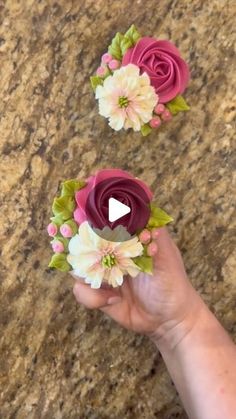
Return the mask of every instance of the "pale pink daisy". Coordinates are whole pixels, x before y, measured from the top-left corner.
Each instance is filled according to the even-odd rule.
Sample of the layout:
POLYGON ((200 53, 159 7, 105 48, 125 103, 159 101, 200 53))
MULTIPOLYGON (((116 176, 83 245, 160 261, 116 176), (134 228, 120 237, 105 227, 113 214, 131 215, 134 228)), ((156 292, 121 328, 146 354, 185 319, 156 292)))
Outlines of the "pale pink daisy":
POLYGON ((91 284, 91 288, 100 288, 103 281, 114 287, 122 285, 124 275, 128 274, 133 277, 137 276, 140 271, 137 265, 133 262, 132 258, 142 255, 143 251, 143 247, 137 236, 123 242, 108 241, 96 234, 92 229, 87 221, 86 221, 80 225, 78 233, 69 241, 69 252, 67 259, 73 268, 72 275, 84 278, 85 283, 91 284))
POLYGON ((109 124, 113 129, 118 131, 124 127, 126 129, 131 128, 135 131, 139 131, 142 125, 149 122, 153 116, 153 111, 158 102, 158 97, 153 86, 151 86, 149 77, 145 72, 141 75, 138 67, 131 63, 113 72, 113 75, 107 77, 102 85, 97 86, 96 91, 96 98, 99 102, 99 113, 103 116, 109 119, 109 124))

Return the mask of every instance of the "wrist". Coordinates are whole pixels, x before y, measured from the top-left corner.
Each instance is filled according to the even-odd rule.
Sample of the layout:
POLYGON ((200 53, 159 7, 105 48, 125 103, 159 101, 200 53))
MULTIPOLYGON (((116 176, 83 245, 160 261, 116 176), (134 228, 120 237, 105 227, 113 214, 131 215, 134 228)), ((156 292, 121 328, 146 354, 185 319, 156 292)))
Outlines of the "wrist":
POLYGON ((192 330, 198 322, 198 320, 202 312, 208 310, 205 304, 194 288, 191 286, 185 306, 181 308, 181 312, 175 319, 170 319, 162 323, 150 337, 160 351, 160 352, 167 351, 173 351, 180 343, 192 330))

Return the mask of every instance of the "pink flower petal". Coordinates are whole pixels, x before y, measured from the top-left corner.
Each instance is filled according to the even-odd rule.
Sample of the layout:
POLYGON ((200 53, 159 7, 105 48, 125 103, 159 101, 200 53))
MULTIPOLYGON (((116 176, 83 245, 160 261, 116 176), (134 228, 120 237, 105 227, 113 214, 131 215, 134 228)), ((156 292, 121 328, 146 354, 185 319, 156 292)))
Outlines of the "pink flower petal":
POLYGON ((189 81, 190 76, 188 64, 181 58, 179 50, 172 42, 165 40, 159 40, 149 37, 144 37, 139 40, 135 46, 127 51, 124 56, 122 61, 122 65, 125 66, 131 63, 138 66, 142 74, 145 72, 149 75, 152 86, 155 88, 156 92, 159 96, 159 103, 165 103, 171 100, 179 94, 183 93, 189 81))

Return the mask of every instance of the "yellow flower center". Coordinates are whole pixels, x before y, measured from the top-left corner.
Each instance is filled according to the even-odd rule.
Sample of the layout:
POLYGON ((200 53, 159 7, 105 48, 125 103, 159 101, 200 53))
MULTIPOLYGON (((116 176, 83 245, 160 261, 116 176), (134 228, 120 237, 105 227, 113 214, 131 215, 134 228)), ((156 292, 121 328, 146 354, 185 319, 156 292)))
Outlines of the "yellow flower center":
POLYGON ((116 264, 116 260, 114 255, 112 254, 105 254, 107 255, 103 256, 102 260, 102 264, 104 268, 110 268, 116 264))
POLYGON ((120 96, 118 100, 119 107, 122 108, 126 108, 128 106, 129 102, 128 98, 124 96, 120 96))

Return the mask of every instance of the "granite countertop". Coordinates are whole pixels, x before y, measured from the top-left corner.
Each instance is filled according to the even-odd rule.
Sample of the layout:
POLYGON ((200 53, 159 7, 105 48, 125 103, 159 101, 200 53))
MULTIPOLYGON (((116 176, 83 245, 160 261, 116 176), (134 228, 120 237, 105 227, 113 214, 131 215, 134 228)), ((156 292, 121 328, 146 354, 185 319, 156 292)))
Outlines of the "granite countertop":
POLYGON ((1 249, 0 270, 1 276, 0 309, 1 340, 0 351, 0 417, 6 419, 54 419, 186 418, 179 399, 160 355, 146 338, 123 330, 98 311, 91 312, 76 304, 72 292, 73 282, 69 275, 50 271, 47 266, 51 253, 45 229, 50 215, 50 205, 61 180, 78 176, 83 178, 99 168, 116 167, 128 170, 151 185, 158 203, 176 218, 171 230, 182 251, 188 272, 192 282, 232 336, 236 338, 235 275, 235 179, 235 146, 232 141, 235 130, 235 73, 233 69, 235 35, 233 31, 235 6, 234 1, 164 0, 132 1, 90 0, 78 1, 10 0, 0 2, 0 41, 1 75, 0 79, 1 157, 0 163, 1 183, 0 193, 1 211, 0 235, 1 249), (144 139, 138 133, 114 133, 99 114, 89 83, 89 77, 97 68, 101 55, 117 30, 123 32, 134 22, 142 34, 172 39, 181 50, 183 57, 190 63, 192 79, 185 96, 193 109, 187 114, 178 116, 168 125, 144 139))

